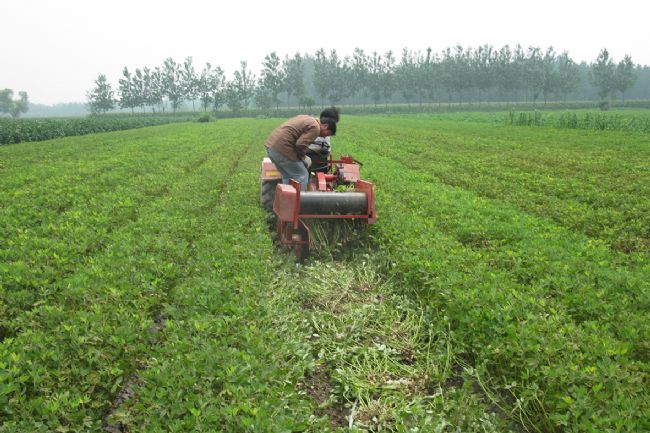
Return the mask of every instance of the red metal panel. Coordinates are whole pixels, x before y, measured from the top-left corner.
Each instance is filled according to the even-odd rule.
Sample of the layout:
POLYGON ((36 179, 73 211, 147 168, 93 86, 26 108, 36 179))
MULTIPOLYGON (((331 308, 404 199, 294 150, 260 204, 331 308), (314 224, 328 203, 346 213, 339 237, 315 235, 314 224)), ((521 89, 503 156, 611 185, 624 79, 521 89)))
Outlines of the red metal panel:
POLYGON ((299 227, 299 218, 300 202, 301 184, 292 177, 289 181, 290 185, 295 189, 296 193, 294 197, 293 212, 293 226, 296 231, 299 227))
POLYGON ((360 169, 359 165, 355 164, 348 164, 344 163, 339 165, 339 169, 343 171, 343 181, 352 183, 360 180, 360 169))
POLYGON ((294 221, 294 216, 297 211, 296 207, 297 199, 297 191, 292 185, 278 184, 276 187, 276 191, 273 209, 280 221, 294 221))
POLYGON ((317 172, 317 181, 318 185, 317 190, 320 191, 326 191, 327 189, 327 184, 326 177, 325 173, 321 172, 317 172))
POLYGON ((359 180, 355 186, 357 191, 366 193, 368 200, 368 224, 373 224, 376 222, 375 203, 374 188, 372 183, 363 180, 359 180))
POLYGON ((268 157, 264 157, 262 162, 261 173, 261 180, 263 181, 281 179, 281 175, 275 166, 268 157))

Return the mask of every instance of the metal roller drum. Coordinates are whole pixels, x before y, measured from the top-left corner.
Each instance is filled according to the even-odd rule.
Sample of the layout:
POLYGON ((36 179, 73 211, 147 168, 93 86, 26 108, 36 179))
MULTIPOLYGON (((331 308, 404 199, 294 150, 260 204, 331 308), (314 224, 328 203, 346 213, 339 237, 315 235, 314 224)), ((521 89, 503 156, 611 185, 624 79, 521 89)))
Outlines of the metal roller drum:
POLYGON ((364 214, 368 212, 368 203, 367 194, 360 192, 336 192, 338 193, 310 191, 311 192, 304 192, 300 194, 300 214, 336 214, 347 215, 364 214))

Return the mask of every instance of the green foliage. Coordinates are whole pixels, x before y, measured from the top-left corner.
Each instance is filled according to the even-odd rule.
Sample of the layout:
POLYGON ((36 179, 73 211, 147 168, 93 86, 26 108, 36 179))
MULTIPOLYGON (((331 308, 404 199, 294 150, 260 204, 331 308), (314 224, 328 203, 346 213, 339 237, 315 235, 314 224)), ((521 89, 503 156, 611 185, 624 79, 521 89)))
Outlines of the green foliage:
POLYGON ((258 104, 261 106, 268 104, 268 107, 273 106, 277 107, 279 103, 278 95, 281 91, 286 77, 285 72, 281 67, 281 61, 276 52, 275 51, 265 56, 262 69, 260 80, 258 87, 263 94, 268 94, 268 98, 263 99, 264 104, 258 104))
POLYGON ((305 75, 303 59, 300 53, 296 53, 291 59, 288 55, 282 62, 282 72, 284 79, 282 85, 283 85, 283 89, 287 94, 287 99, 294 95, 299 101, 305 96, 304 74, 305 75))
POLYGON ((532 112, 522 112, 518 114, 513 110, 511 110, 508 115, 508 124, 512 125, 521 126, 539 126, 543 124, 542 119, 542 113, 536 110, 532 112))
POLYGON ((225 79, 223 70, 219 67, 213 69, 211 64, 207 63, 205 67, 202 71, 198 79, 198 96, 202 102, 203 110, 207 111, 209 107, 213 107, 216 111, 223 103, 223 93, 225 85, 225 79))
POLYGON ((310 419, 311 407, 298 393, 295 385, 310 364, 298 322, 278 325, 278 305, 269 303, 264 307, 259 297, 273 285, 274 273, 265 271, 285 266, 274 259, 263 216, 255 200, 249 200, 259 162, 259 145, 267 131, 232 122, 226 129, 192 124, 69 139, 2 149, 2 201, 11 196, 14 204, 3 209, 2 238, 13 243, 1 244, 0 305, 9 307, 0 343, 0 422, 7 431, 96 431, 126 421, 132 431, 180 429, 186 431, 245 430, 254 425, 265 431, 301 431, 311 424, 319 432, 319 419, 310 419), (130 382, 137 396, 114 409, 110 407, 130 382), (32 159, 48 155, 41 164, 32 159))
POLYGON ((4 89, 0 91, 0 115, 5 114, 9 114, 13 118, 18 118, 23 113, 27 112, 29 108, 28 94, 23 91, 19 92, 19 99, 15 100, 13 98, 13 90, 9 89, 4 89))
POLYGON ((626 55, 617 65, 615 74, 614 75, 614 81, 613 90, 620 92, 623 97, 625 92, 632 87, 638 78, 634 70, 635 66, 630 56, 626 55))
POLYGON ((160 67, 137 69, 132 73, 125 67, 118 82, 122 108, 149 107, 153 110, 165 111, 168 102, 175 113, 186 101, 191 102, 193 112, 199 99, 205 112, 211 105, 217 110, 225 104, 236 113, 249 108, 249 103, 255 99, 257 108, 269 106, 278 109, 280 96, 286 96, 287 107, 298 104, 305 95, 314 98, 322 104, 369 104, 453 103, 459 106, 469 103, 493 104, 514 101, 536 104, 543 98, 544 105, 551 101, 610 99, 620 95, 623 102, 627 96, 635 99, 650 98, 647 82, 650 78, 650 66, 635 65, 628 54, 616 64, 604 49, 593 64, 576 63, 567 52, 556 53, 552 47, 544 48, 532 46, 525 49, 520 45, 496 47, 486 44, 476 47, 451 46, 436 54, 430 47, 423 52, 405 48, 398 63, 392 51, 368 53, 357 47, 351 55, 342 55, 333 48, 326 53, 323 48, 311 53, 287 55, 282 62, 276 51, 266 55, 256 81, 252 72, 243 67, 233 73, 233 79, 226 82, 223 68, 206 63, 200 75, 195 72, 192 57, 187 57, 181 66, 169 57, 160 67))
MULTIPOLYGON (((598 94, 601 100, 601 104, 607 102, 612 95, 617 91, 624 95, 625 91, 632 87, 637 78, 634 69, 634 64, 630 56, 626 55, 618 64, 615 64, 608 51, 604 48, 600 53, 594 64, 591 65, 590 78, 593 85, 598 88, 598 94)), ((605 110, 610 107, 605 104, 600 107, 605 110)))
POLYGON ((650 206, 644 191, 650 187, 649 173, 631 167, 645 165, 650 159, 644 136, 624 136, 616 133, 580 135, 564 131, 537 133, 538 129, 486 128, 482 125, 443 123, 424 119, 374 120, 367 118, 347 126, 360 128, 338 148, 364 161, 365 172, 377 183, 380 218, 376 239, 382 252, 393 260, 392 274, 401 290, 419 300, 433 324, 448 321, 463 354, 491 398, 531 431, 639 431, 647 427, 647 364, 649 329, 644 316, 649 292, 647 259, 650 245, 646 230, 650 206))
POLYGON ((299 104, 304 107, 308 108, 310 111, 315 104, 315 100, 312 98, 307 96, 300 98, 299 104))
MULTIPOLYGON (((623 131, 645 133, 650 132, 650 115, 646 112, 628 112, 620 111, 611 113, 607 113, 586 111, 581 112, 571 111, 567 111, 560 113, 545 111, 543 117, 541 112, 537 111, 531 112, 518 112, 511 110, 508 115, 506 120, 506 124, 520 126, 551 126, 557 128, 561 128, 595 130, 623 131)), ((607 101, 601 102, 601 110, 605 110, 604 106, 610 107, 607 101)))
MULTIPOLYGON (((517 127, 503 124, 504 112, 346 118, 334 148, 364 161, 363 174, 376 186, 378 223, 364 230, 338 231, 344 240, 317 252, 306 267, 275 246, 257 199, 262 143, 278 119, 231 119, 205 125, 187 123, 0 148, 0 207, 0 431, 303 431, 314 432, 349 431, 549 431, 648 431, 649 282, 650 155, 646 133, 517 127)), ((583 114, 566 112, 566 124, 579 125, 583 114)))
POLYGON ((10 109, 11 109, 12 103, 13 90, 9 89, 0 90, 0 114, 5 114, 9 113, 10 109))
POLYGON ((122 72, 123 78, 119 78, 118 84, 119 104, 121 108, 129 108, 133 109, 134 107, 138 106, 138 89, 133 82, 133 78, 127 67, 125 67, 122 72))
POLYGON ((247 62, 243 61, 240 64, 240 69, 234 72, 233 80, 229 81, 226 85, 225 102, 232 111, 236 113, 248 107, 251 100, 255 94, 255 77, 252 72, 248 69, 247 62))
MULTIPOLYGON (((460 106, 454 103, 433 104, 429 103, 415 104, 361 105, 347 105, 344 109, 344 115, 419 115, 451 117, 473 118, 477 121, 483 121, 479 118, 488 119, 490 123, 501 123, 509 111, 539 111, 544 118, 552 116, 554 111, 579 110, 594 110, 594 101, 572 101, 570 102, 549 102, 541 109, 538 103, 537 108, 530 103, 501 103, 481 104, 467 103, 460 106)), ((286 118, 305 113, 305 109, 309 114, 318 115, 322 107, 318 106, 313 98, 308 96, 300 101, 300 108, 296 107, 289 109, 283 108, 267 110, 252 108, 238 113, 222 110, 212 113, 216 117, 222 118, 243 117, 254 117, 259 114, 279 118, 286 118)), ((634 114, 643 117, 643 110, 650 108, 650 100, 640 100, 634 101, 628 100, 623 103, 610 100, 609 104, 613 112, 625 109, 627 111, 635 110, 634 114)))
POLYGON ((195 118, 189 114, 176 116, 131 116, 117 115, 91 116, 84 118, 52 119, 24 119, 14 120, 0 119, 0 145, 34 141, 48 140, 55 138, 131 129, 170 123, 191 121, 195 118))
POLYGON ((192 57, 187 57, 183 64, 183 68, 180 73, 183 98, 192 102, 192 111, 195 112, 195 100, 200 96, 199 82, 199 78, 194 69, 192 57))
POLYGON ((269 90, 262 86, 258 86, 256 90, 254 99, 257 106, 264 110, 268 110, 274 106, 275 102, 269 90))
POLYGON ((113 109, 116 101, 114 97, 114 92, 110 83, 107 82, 106 76, 102 74, 95 81, 95 88, 87 93, 88 104, 91 114, 101 114, 113 109))

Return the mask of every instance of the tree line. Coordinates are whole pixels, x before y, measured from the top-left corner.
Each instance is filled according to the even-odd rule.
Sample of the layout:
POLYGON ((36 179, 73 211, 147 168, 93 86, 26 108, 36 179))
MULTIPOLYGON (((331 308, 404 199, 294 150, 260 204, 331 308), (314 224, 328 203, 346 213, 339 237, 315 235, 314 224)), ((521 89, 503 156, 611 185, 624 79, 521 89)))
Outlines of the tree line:
POLYGON ((137 110, 165 111, 168 107, 175 112, 188 100, 195 111, 197 103, 204 111, 226 108, 236 112, 253 106, 264 109, 278 108, 283 98, 288 106, 293 102, 300 106, 312 107, 317 101, 321 104, 386 104, 398 101, 407 104, 446 102, 491 102, 565 100, 576 92, 585 75, 590 85, 597 89, 599 99, 605 102, 614 97, 623 97, 637 79, 637 68, 628 54, 617 63, 604 48, 592 64, 576 63, 566 51, 558 53, 551 47, 546 49, 506 45, 498 49, 486 44, 475 48, 465 48, 460 45, 435 54, 431 49, 416 51, 404 48, 399 58, 391 51, 381 54, 377 52, 367 53, 358 47, 351 55, 341 57, 336 50, 320 49, 313 54, 296 54, 282 58, 275 52, 265 55, 258 77, 251 71, 245 60, 228 80, 222 67, 206 63, 198 72, 189 56, 181 64, 168 57, 161 66, 131 70, 125 66, 115 91, 104 74, 98 76, 93 89, 86 94, 91 112, 100 113, 117 108, 137 110))

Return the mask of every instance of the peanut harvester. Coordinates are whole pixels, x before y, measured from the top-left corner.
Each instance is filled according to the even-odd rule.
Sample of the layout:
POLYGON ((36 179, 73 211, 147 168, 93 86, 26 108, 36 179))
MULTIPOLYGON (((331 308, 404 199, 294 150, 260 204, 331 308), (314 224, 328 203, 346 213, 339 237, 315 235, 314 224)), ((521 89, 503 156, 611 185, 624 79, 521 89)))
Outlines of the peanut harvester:
POLYGON ((361 220, 368 224, 374 224, 376 219, 375 208, 375 200, 373 184, 360 178, 360 168, 362 164, 347 155, 342 155, 339 160, 330 159, 329 168, 312 174, 306 191, 301 191, 300 183, 291 179, 289 184, 283 184, 280 173, 268 157, 263 158, 261 170, 261 192, 260 199, 262 207, 275 214, 277 220, 278 242, 294 250, 297 258, 301 261, 308 257, 311 240, 311 232, 307 221, 311 219, 352 219, 361 220))

